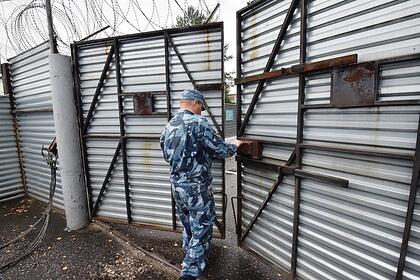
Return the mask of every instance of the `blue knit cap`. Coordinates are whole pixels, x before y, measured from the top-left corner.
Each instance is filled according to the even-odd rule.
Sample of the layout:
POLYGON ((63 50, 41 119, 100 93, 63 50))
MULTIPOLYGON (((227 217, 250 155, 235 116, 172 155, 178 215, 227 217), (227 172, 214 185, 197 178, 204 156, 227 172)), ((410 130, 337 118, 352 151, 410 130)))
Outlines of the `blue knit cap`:
POLYGON ((197 90, 193 89, 185 89, 182 94, 182 96, 181 100, 196 100, 200 101, 203 106, 202 107, 202 111, 205 110, 204 105, 205 99, 201 92, 197 90))

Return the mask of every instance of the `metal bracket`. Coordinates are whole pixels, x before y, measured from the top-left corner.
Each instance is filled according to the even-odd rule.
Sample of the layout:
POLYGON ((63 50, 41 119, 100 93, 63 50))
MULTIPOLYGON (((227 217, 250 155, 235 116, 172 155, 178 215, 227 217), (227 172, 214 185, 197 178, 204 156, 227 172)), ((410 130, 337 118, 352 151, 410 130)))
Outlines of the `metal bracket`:
MULTIPOLYGON (((226 193, 221 192, 223 191, 219 191, 217 192, 213 192, 213 195, 217 194, 221 194, 223 196, 225 208, 224 206, 223 210, 223 219, 225 219, 226 215, 227 206, 226 208, 228 198, 227 197, 226 193)), ((218 220, 216 216, 215 217, 215 223, 221 234, 223 237, 224 231, 224 227, 223 223, 222 223, 218 220)))
POLYGON ((233 214, 235 225, 235 232, 237 235, 238 231, 238 225, 239 227, 237 220, 236 213, 234 212, 236 212, 234 204, 234 199, 238 200, 241 199, 242 201, 243 197, 241 196, 234 196, 232 197, 231 198, 231 202, 233 214))
POLYGON ((339 186, 344 188, 348 188, 349 182, 347 179, 345 179, 333 176, 326 175, 318 173, 311 172, 300 169, 295 169, 294 174, 297 177, 310 179, 322 182, 328 182, 339 186))

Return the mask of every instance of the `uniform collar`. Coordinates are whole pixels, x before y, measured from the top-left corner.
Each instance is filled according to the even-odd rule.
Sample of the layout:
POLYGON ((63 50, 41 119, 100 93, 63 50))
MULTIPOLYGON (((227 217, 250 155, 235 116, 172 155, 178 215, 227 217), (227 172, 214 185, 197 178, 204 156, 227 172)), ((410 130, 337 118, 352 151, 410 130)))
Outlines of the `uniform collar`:
POLYGON ((181 108, 179 111, 179 113, 182 113, 183 112, 188 114, 195 115, 195 113, 188 110, 184 108, 181 108))

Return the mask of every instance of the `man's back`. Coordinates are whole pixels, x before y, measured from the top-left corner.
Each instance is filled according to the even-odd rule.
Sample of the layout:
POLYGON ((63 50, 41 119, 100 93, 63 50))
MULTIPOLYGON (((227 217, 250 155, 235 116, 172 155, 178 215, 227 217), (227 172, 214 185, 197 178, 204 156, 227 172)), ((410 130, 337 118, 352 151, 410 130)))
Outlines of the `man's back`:
POLYGON ((166 126, 160 138, 160 144, 166 161, 170 163, 171 169, 171 182, 178 185, 187 184, 198 192, 207 191, 212 182, 211 169, 213 156, 224 158, 233 155, 236 151, 236 145, 225 144, 223 140, 217 136, 206 119, 185 109, 181 109, 171 120, 166 126))

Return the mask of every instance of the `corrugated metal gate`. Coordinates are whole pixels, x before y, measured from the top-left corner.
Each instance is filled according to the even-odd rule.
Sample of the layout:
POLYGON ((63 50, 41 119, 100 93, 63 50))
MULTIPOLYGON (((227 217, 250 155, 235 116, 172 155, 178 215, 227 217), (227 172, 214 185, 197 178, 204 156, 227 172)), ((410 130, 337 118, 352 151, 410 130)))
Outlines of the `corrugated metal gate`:
POLYGON ((0 96, 0 164, 2 167, 0 173, 0 202, 17 198, 24 196, 24 190, 22 181, 20 176, 21 172, 19 164, 19 156, 17 150, 17 144, 14 125, 9 102, 9 98, 6 96, 0 96))
MULTIPOLYGON (((203 91, 207 100, 207 116, 212 119, 213 128, 223 137, 223 26, 220 22, 203 26, 159 31, 79 43, 73 45, 73 54, 76 90, 79 98, 79 112, 82 131, 86 178, 93 215, 102 218, 174 230, 182 225, 176 219, 174 204, 172 200, 169 179, 169 167, 163 159, 159 144, 159 136, 169 118, 178 110, 180 97, 183 89, 194 87, 203 91), (134 95, 149 92, 154 98, 154 112, 147 115, 136 115, 133 104, 134 95)), ((217 226, 221 235, 224 236, 224 161, 217 160, 213 166, 213 188, 216 200, 217 226)))
MULTIPOLYGON (((24 178, 26 185, 28 195, 45 202, 48 201, 49 190, 50 186, 50 169, 41 154, 42 145, 49 146, 55 137, 55 132, 50 87, 50 79, 48 61, 49 48, 46 42, 9 60, 11 87, 11 93, 6 93, 12 95, 12 101, 15 109, 11 112, 16 116, 18 130, 20 149, 24 172, 24 178)), ((57 184, 54 199, 55 206, 62 209, 63 207, 63 200, 59 169, 58 165, 57 176, 57 184)))
POLYGON ((417 190, 419 169, 420 55, 420 3, 416 1, 289 1, 260 0, 237 13, 238 59, 238 137, 260 141, 264 145, 263 159, 259 161, 238 157, 238 237, 241 244, 277 267, 303 279, 420 279, 420 199, 417 190), (356 67, 351 64, 370 62, 356 67), (348 94, 356 93, 352 98, 346 99, 348 94))

